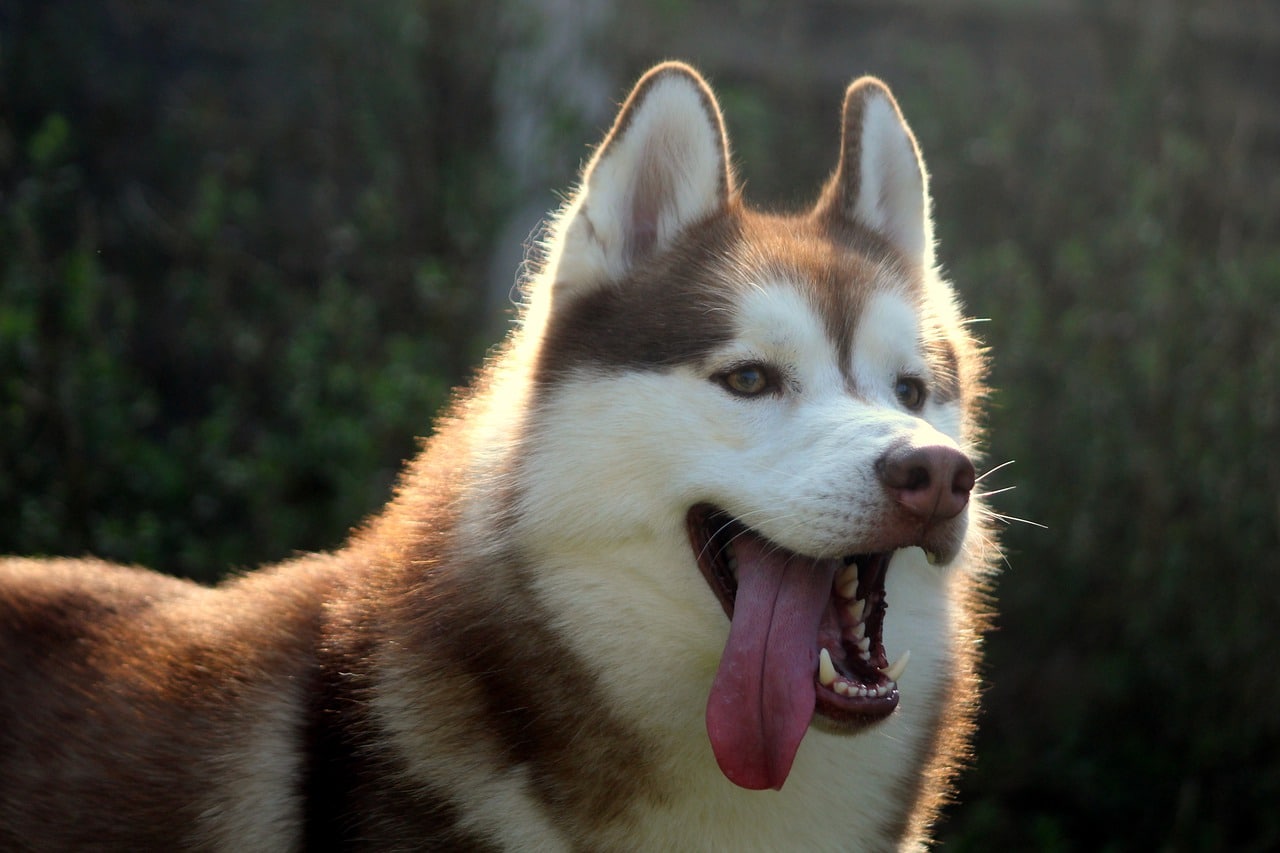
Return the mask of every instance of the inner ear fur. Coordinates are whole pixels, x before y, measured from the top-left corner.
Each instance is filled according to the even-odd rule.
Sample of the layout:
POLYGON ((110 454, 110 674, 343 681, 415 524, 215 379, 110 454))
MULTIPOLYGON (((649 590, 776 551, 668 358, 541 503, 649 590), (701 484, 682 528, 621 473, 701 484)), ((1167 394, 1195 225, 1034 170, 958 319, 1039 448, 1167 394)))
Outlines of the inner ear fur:
POLYGON ((815 214, 833 224, 851 224, 864 227, 884 238, 908 258, 929 267, 933 263, 933 252, 927 174, 917 143, 887 85, 873 77, 862 77, 848 86, 843 105, 839 162, 816 205, 815 214))
POLYGON ((650 255, 668 249, 684 229, 724 208, 734 190, 724 123, 717 101, 704 79, 690 65, 669 61, 654 67, 641 77, 620 110, 614 124, 584 170, 580 190, 565 215, 564 244, 556 286, 571 289, 588 282, 621 279, 632 266, 650 255))

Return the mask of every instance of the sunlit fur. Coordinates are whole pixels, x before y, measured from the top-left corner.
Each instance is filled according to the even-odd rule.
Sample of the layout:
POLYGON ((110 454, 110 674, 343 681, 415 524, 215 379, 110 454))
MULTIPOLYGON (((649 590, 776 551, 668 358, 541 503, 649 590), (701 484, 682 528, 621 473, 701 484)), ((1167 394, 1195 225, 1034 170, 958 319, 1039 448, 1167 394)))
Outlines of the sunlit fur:
POLYGON ((511 336, 440 419, 420 455, 408 464, 393 500, 336 554, 303 557, 208 590, 138 570, 77 561, 0 563, 0 848, 77 848, 83 845, 284 849, 325 842, 360 848, 563 850, 879 850, 922 846, 971 737, 984 574, 997 557, 978 497, 937 544, 950 562, 931 566, 920 547, 900 547, 889 566, 884 643, 890 657, 911 650, 899 706, 885 721, 851 733, 815 721, 781 791, 747 791, 727 781, 712 755, 703 715, 730 622, 696 565, 685 525, 690 506, 711 502, 786 549, 821 558, 895 547, 894 505, 876 476, 875 461, 897 441, 944 445, 976 457, 984 361, 934 263, 927 179, 914 139, 884 84, 864 77, 845 95, 840 160, 812 210, 787 216, 754 212, 739 195, 715 96, 692 68, 668 62, 642 78, 550 229, 511 336), (745 361, 778 366, 779 384, 758 399, 731 395, 714 377, 745 361), (932 391, 919 411, 908 411, 894 396, 901 374, 921 377, 932 391))

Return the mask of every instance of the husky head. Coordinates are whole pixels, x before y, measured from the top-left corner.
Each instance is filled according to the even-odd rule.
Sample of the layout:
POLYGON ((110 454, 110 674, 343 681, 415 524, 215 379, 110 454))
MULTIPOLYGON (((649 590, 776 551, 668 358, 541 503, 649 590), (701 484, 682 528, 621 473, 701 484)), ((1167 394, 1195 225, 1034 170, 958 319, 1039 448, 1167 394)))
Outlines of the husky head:
MULTIPOLYGON (((942 646, 946 631, 945 594, 900 603, 902 629, 894 633, 895 572, 903 589, 942 590, 977 531, 970 523, 972 415, 980 365, 949 286, 935 273, 926 176, 916 143, 887 87, 873 78, 858 79, 846 92, 838 164, 813 208, 798 215, 770 215, 746 208, 735 185, 722 117, 712 92, 692 68, 668 62, 641 78, 556 223, 522 323, 533 389, 521 452, 516 527, 519 544, 539 570, 535 583, 627 709, 641 719, 677 721, 694 703, 723 775, 744 788, 780 788, 811 725, 850 737, 914 701, 900 685, 906 658, 889 660, 886 637, 942 646)), ((945 650, 925 649, 921 655, 943 676, 945 650)), ((916 702, 943 690, 922 684, 916 702)))

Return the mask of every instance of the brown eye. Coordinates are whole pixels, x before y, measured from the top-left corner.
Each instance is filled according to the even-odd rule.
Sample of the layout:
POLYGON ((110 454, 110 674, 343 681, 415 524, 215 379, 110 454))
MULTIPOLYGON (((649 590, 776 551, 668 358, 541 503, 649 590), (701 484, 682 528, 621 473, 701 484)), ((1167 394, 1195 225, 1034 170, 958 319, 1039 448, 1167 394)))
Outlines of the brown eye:
POLYGON ((916 377, 904 376, 898 378, 895 387, 895 395, 900 403, 907 409, 911 411, 918 411, 923 407, 927 394, 927 390, 923 381, 916 377))
POLYGON ((722 374, 717 377, 721 384, 732 393, 742 396, 751 397, 758 396, 772 389, 773 385, 768 371, 762 365, 754 364, 747 364, 722 374))

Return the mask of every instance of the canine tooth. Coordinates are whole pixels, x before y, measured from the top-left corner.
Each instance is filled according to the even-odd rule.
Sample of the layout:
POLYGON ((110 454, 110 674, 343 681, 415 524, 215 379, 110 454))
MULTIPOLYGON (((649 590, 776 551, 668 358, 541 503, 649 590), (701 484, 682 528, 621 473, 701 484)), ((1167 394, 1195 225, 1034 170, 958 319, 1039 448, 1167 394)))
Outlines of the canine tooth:
POLYGON ((906 650, 896 661, 882 671, 891 682, 895 682, 899 680, 907 667, 910 657, 910 651, 906 650))
POLYGON ((820 649, 818 675, 821 684, 830 688, 835 681, 837 674, 832 662, 829 651, 825 648, 820 649))
POLYGON ((852 600, 856 597, 858 589, 858 570, 855 563, 843 569, 838 581, 837 589, 841 597, 852 600))
POLYGON ((926 549, 924 553, 929 564, 937 566, 941 561, 940 555, 934 551, 926 549))

